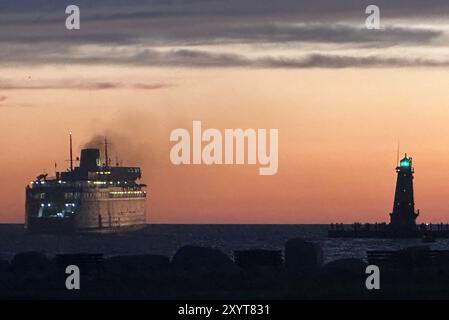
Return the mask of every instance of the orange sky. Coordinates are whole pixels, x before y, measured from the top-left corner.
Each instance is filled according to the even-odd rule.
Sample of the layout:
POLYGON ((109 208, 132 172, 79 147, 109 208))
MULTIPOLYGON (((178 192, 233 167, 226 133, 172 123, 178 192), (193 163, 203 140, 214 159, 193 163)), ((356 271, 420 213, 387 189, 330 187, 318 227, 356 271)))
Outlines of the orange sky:
POLYGON ((449 100, 447 93, 449 76, 446 70, 420 68, 402 69, 306 69, 300 70, 227 68, 219 69, 104 67, 67 66, 63 67, 1 68, 11 79, 36 84, 80 78, 82 82, 105 80, 126 83, 124 87, 100 90, 64 89, 3 90, 0 95, 7 97, 0 104, 0 173, 0 222, 24 222, 24 189, 27 183, 44 170, 52 174, 55 160, 61 170, 68 156, 67 133, 73 131, 76 151, 95 134, 108 134, 124 164, 140 165, 149 188, 148 219, 149 223, 320 223, 366 221, 387 221, 392 204, 395 178, 394 170, 397 142, 401 140, 401 150, 414 157, 416 207, 421 209, 420 221, 449 221, 449 100), (230 166, 175 166, 170 163, 169 152, 172 145, 169 140, 170 131, 179 127, 191 130, 192 120, 201 120, 204 128, 279 128, 279 170, 276 176, 258 176, 258 165, 230 166), (151 90, 138 89, 135 83, 166 83, 167 87, 151 90))

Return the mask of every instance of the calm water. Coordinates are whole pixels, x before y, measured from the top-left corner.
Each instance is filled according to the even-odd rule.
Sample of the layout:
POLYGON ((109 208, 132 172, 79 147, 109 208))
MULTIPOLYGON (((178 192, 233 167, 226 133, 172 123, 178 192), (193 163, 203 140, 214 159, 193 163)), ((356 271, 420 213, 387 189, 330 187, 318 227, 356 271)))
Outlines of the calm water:
MULTIPOLYGON (((326 261, 350 257, 365 258, 366 250, 392 250, 422 244, 420 240, 359 239, 349 240, 326 238, 328 225, 149 225, 141 231, 126 234, 57 236, 49 235, 28 235, 21 225, 5 225, 0 225, 0 257, 10 259, 16 252, 31 251, 39 251, 51 256, 58 253, 75 253, 79 252, 92 253, 102 253, 107 256, 120 255, 142 254, 146 253, 172 256, 178 248, 184 245, 197 245, 217 248, 231 255, 233 250, 251 248, 276 249, 282 249, 289 238, 300 237, 320 244, 324 251, 326 261)), ((429 246, 435 249, 449 249, 449 240, 441 240, 429 246)))

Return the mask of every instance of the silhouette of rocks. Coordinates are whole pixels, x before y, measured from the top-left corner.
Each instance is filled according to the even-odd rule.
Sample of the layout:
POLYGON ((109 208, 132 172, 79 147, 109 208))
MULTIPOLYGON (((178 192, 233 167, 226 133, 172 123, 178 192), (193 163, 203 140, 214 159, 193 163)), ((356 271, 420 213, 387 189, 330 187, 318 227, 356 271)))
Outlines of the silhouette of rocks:
POLYGON ((235 260, 237 265, 244 269, 250 269, 263 267, 267 268, 278 268, 283 265, 282 252, 278 250, 270 250, 254 249, 249 250, 240 250, 234 252, 235 260))
POLYGON ((397 260, 398 267, 407 268, 426 267, 432 264, 431 252, 429 246, 412 246, 414 247, 409 247, 398 251, 396 256, 397 260))
POLYGON ((136 275, 136 274, 143 275, 147 274, 148 275, 161 272, 166 271, 169 267, 170 262, 168 256, 158 255, 132 255, 128 256, 122 256, 112 257, 106 260, 105 265, 107 271, 116 274, 121 274, 129 276, 136 275))
POLYGON ((230 258, 225 254, 219 250, 215 249, 195 246, 184 246, 179 249, 174 256, 171 263, 173 267, 177 270, 192 272, 204 272, 208 273, 212 272, 227 273, 233 273, 238 272, 238 269, 230 258))
POLYGON ((33 276, 38 278, 46 276, 49 273, 54 269, 52 264, 50 260, 43 254, 38 252, 24 252, 16 255, 11 262, 10 267, 11 271, 16 275, 25 276, 33 276))
POLYGON ((235 252, 236 262, 219 250, 195 246, 186 246, 179 249, 171 261, 166 256, 150 255, 121 256, 103 259, 101 255, 83 254, 71 254, 58 256, 50 261, 44 254, 36 252, 28 252, 17 254, 10 263, 0 259, 0 298, 21 298, 114 299, 118 298, 143 299, 300 299, 393 298, 449 298, 447 284, 449 280, 449 268, 447 263, 449 256, 449 250, 431 250, 426 246, 412 247, 397 251, 372 251, 370 264, 379 264, 381 271, 381 290, 367 290, 365 282, 368 275, 365 273, 367 264, 363 260, 351 258, 333 261, 322 266, 322 251, 317 245, 298 239, 291 239, 285 244, 285 269, 281 251, 273 250, 241 250, 235 252), (80 266, 82 290, 75 292, 65 289, 66 274, 62 271, 68 263, 80 266), (99 257, 104 268, 100 272, 82 273, 85 267, 96 266, 99 257))
POLYGON ((317 244, 305 241, 300 238, 297 238, 288 240, 285 246, 285 262, 286 270, 290 273, 308 273, 315 272, 322 266, 323 262, 323 252, 320 246, 317 244))
POLYGON ((345 258, 347 259, 342 259, 329 262, 323 268, 323 273, 326 275, 331 277, 335 279, 353 279, 357 280, 360 278, 365 276, 365 272, 367 264, 363 260, 359 259, 351 258, 345 258))
POLYGON ((4 260, 0 260, 0 274, 4 274, 8 272, 9 272, 10 268, 10 263, 8 261, 4 260))
POLYGON ((81 275, 85 275, 89 276, 97 274, 103 272, 104 268, 104 259, 102 254, 77 253, 79 254, 60 254, 55 257, 54 261, 57 268, 59 272, 65 273, 66 268, 71 265, 75 265, 79 268, 81 275))

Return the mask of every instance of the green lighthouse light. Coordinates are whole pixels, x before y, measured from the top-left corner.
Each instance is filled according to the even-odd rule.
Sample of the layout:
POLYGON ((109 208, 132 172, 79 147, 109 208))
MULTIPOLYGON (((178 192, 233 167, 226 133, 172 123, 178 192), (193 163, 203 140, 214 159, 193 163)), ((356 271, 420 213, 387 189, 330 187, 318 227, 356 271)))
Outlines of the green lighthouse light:
POLYGON ((410 165, 410 161, 407 159, 403 159, 402 161, 401 159, 400 166, 403 167, 409 167, 410 165))

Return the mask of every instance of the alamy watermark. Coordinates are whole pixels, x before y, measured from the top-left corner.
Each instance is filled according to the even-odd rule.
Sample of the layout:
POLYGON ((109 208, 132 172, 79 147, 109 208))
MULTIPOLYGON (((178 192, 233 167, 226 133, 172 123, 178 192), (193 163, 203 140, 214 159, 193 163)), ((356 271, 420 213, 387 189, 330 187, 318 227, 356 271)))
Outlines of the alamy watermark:
POLYGON ((68 276, 66 279, 65 283, 66 289, 71 290, 79 290, 80 288, 80 270, 78 266, 74 265, 69 265, 68 267, 67 265, 65 272, 68 276))
POLYGON ((80 8, 76 5, 70 5, 66 7, 65 13, 68 14, 67 19, 66 17, 65 25, 68 30, 79 30, 80 28, 80 8))
POLYGON ((246 164, 253 165, 260 164, 259 175, 275 175, 278 170, 278 138, 279 134, 278 129, 240 129, 224 129, 223 134, 219 129, 210 128, 203 131, 201 121, 193 121, 192 128, 192 136, 187 129, 179 128, 172 131, 170 135, 170 141, 175 143, 170 152, 170 159, 172 164, 177 165, 204 164, 209 165, 234 164, 241 165, 246 164), (206 143, 203 148, 203 143, 206 143))
POLYGON ((365 13, 370 15, 365 19, 365 25, 367 29, 372 30, 378 30, 381 28, 380 15, 380 9, 378 6, 374 5, 370 5, 366 7, 365 12, 365 13))
POLYGON ((368 276, 365 281, 365 285, 368 290, 380 290, 380 270, 378 266, 374 265, 370 265, 366 268, 365 272, 368 276))

